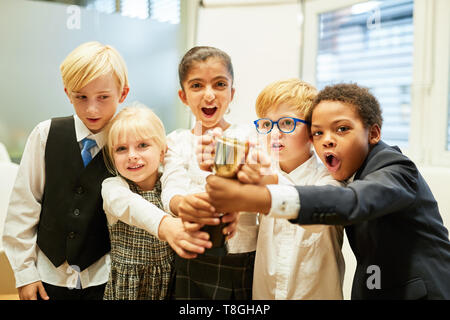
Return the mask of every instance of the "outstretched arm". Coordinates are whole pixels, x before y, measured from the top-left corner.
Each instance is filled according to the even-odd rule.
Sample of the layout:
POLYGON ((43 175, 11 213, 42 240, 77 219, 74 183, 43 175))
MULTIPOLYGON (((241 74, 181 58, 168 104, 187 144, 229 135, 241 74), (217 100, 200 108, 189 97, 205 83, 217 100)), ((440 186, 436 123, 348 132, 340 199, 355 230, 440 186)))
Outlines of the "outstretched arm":
POLYGON ((208 178, 207 190, 211 199, 211 204, 218 210, 238 210, 265 213, 273 217, 289 219, 292 223, 305 224, 319 224, 342 225, 352 224, 375 218, 401 210, 413 204, 416 198, 417 174, 414 164, 403 157, 396 162, 392 157, 383 162, 383 159, 375 159, 371 171, 364 172, 363 178, 350 183, 346 187, 336 186, 291 186, 271 185, 265 186, 247 185, 234 181, 212 176, 208 178))
POLYGON ((104 209, 107 214, 108 222, 112 224, 119 220, 142 229, 157 237, 162 240, 167 241, 176 252, 184 258, 194 258, 196 253, 203 253, 204 248, 208 248, 211 244, 208 240, 209 236, 207 233, 198 231, 190 232, 185 230, 180 219, 171 216, 129 189, 128 184, 121 177, 106 178, 102 185, 102 194, 104 202, 104 209))
POLYGON ((269 191, 266 186, 249 184, 244 184, 236 180, 211 175, 207 179, 206 189, 211 200, 211 204, 215 207, 216 211, 221 212, 233 212, 244 211, 251 212, 268 213, 271 206, 271 197, 269 191))

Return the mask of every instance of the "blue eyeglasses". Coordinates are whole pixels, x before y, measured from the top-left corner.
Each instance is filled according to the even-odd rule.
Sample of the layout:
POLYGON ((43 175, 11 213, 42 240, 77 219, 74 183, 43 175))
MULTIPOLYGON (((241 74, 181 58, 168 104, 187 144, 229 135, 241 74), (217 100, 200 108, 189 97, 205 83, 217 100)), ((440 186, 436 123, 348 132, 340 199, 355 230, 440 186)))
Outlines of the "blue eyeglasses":
POLYGON ((301 119, 290 117, 282 117, 277 121, 273 121, 267 118, 262 118, 254 121, 253 123, 255 124, 257 132, 261 134, 267 134, 271 132, 275 123, 279 130, 284 133, 290 133, 294 131, 298 122, 304 123, 305 124, 309 124, 309 122, 301 119))

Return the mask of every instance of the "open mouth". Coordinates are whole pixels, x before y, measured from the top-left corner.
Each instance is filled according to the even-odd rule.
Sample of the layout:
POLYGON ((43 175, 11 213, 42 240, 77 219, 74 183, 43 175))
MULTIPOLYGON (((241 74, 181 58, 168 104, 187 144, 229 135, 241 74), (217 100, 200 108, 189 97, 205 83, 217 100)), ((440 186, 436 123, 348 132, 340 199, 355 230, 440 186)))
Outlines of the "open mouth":
POLYGON ((128 170, 132 171, 136 171, 142 168, 143 167, 145 166, 141 164, 138 165, 136 165, 127 167, 128 170))
POLYGON ((216 112, 217 111, 217 107, 207 108, 203 107, 205 108, 201 108, 202 111, 204 115, 208 117, 212 117, 216 112))
POLYGON ((91 123, 95 123, 99 121, 101 119, 99 118, 87 118, 87 120, 91 123))
POLYGON ((331 154, 325 154, 325 164, 330 172, 335 172, 339 169, 341 162, 335 155, 331 154))
POLYGON ((282 143, 277 142, 273 142, 271 145, 271 149, 277 151, 279 151, 284 148, 284 145, 280 144, 282 143))

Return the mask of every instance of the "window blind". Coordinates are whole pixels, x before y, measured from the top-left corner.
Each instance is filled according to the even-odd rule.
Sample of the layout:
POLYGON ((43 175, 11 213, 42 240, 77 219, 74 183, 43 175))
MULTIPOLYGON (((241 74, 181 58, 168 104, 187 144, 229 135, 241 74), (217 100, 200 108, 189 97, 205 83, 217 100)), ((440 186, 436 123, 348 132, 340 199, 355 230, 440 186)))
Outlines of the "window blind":
POLYGON ((120 11, 123 16, 127 16, 129 17, 143 19, 147 19, 149 16, 149 1, 147 0, 121 0, 120 3, 120 11))
POLYGON ((168 22, 174 24, 180 24, 180 0, 151 0, 150 3, 150 18, 157 20, 161 22, 168 22))
POLYGON ((86 8, 96 10, 100 12, 109 14, 118 12, 125 16, 142 19, 148 19, 148 18, 156 20, 160 22, 166 22, 174 24, 180 24, 180 0, 122 0, 118 1, 114 0, 87 0, 86 8))
POLYGON ((323 13, 319 17, 319 46, 316 64, 317 88, 321 89, 328 85, 346 82, 356 83, 369 88, 379 101, 383 112, 383 118, 382 139, 390 144, 407 147, 408 143, 410 124, 413 51, 413 0, 385 0, 383 1, 370 1, 335 11, 323 13))
POLYGON ((92 0, 87 3, 86 8, 89 9, 95 10, 100 12, 110 14, 116 12, 116 1, 114 0, 96 0, 92 1, 92 0))

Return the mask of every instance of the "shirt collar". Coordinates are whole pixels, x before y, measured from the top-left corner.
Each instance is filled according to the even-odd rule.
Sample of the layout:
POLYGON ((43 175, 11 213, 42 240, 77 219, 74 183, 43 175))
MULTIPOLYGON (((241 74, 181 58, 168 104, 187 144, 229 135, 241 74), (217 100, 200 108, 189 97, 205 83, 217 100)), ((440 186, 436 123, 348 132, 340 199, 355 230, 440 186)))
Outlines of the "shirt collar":
POLYGON ((352 176, 345 181, 345 185, 347 185, 353 182, 356 175, 356 171, 352 176))
POLYGON ((100 149, 105 145, 106 139, 106 135, 105 130, 101 130, 101 131, 95 134, 91 132, 76 114, 74 116, 75 130, 76 134, 77 142, 81 142, 83 139, 87 138, 92 139, 96 141, 97 145, 100 149))
POLYGON ((318 160, 317 159, 314 154, 311 154, 311 157, 299 166, 289 173, 287 173, 283 171, 278 166, 278 169, 281 173, 283 175, 290 180, 295 182, 300 180, 306 176, 310 175, 311 166, 315 165, 318 160))

